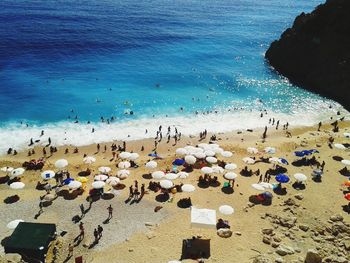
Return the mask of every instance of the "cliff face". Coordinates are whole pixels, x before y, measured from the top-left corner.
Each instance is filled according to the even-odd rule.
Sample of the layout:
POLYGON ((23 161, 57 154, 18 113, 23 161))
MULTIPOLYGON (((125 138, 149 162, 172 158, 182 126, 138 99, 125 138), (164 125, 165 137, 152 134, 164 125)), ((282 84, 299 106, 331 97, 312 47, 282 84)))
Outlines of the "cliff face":
POLYGON ((327 2, 319 6, 310 14, 301 13, 295 20, 293 26, 282 33, 281 38, 271 44, 265 55, 270 64, 281 74, 289 78, 291 82, 296 84, 309 90, 339 102, 348 110, 350 110, 350 0, 327 0, 327 2))

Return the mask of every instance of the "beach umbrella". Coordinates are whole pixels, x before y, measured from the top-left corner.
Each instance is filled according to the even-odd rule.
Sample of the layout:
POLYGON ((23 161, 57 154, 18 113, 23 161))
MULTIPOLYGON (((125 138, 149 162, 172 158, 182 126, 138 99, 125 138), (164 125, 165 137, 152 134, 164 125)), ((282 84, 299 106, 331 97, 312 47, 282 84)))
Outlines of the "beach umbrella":
POLYGON ((213 171, 213 173, 217 174, 221 174, 224 173, 224 169, 222 167, 215 165, 217 166, 213 166, 211 167, 213 171))
POLYGON ((137 153, 131 153, 129 159, 133 161, 135 161, 139 158, 139 154, 137 153))
POLYGON ((335 146, 334 147, 341 150, 345 150, 347 148, 342 144, 337 143, 333 145, 335 146))
POLYGON ((181 261, 175 260, 172 260, 168 261, 168 263, 183 263, 181 261))
POLYGON ((184 192, 191 192, 195 191, 195 187, 191 184, 185 184, 181 186, 181 190, 184 192))
POLYGON ((67 185, 72 181, 74 181, 74 179, 72 178, 65 178, 67 179, 63 180, 63 185, 67 185))
POLYGON ((119 184, 120 183, 120 179, 116 177, 110 176, 112 177, 109 177, 106 181, 106 183, 112 186, 115 186, 119 184))
POLYGON ((254 159, 249 157, 246 157, 242 159, 244 163, 249 164, 254 164, 255 162, 255 160, 254 159))
POLYGON ((286 159, 282 158, 279 158, 279 162, 282 164, 288 165, 289 163, 286 159))
POLYGON ((279 158, 275 157, 271 157, 270 159, 269 157, 269 162, 272 163, 276 164, 279 163, 279 158))
POLYGON ((225 169, 228 170, 233 170, 237 168, 237 165, 233 163, 229 163, 225 165, 225 169))
POLYGON ((14 220, 10 222, 7 224, 7 228, 11 229, 15 229, 18 225, 20 222, 24 222, 25 221, 21 219, 18 219, 14 220))
POLYGON ((267 191, 265 193, 264 191, 261 195, 265 196, 263 197, 267 199, 272 199, 273 197, 272 193, 267 191))
POLYGON ((99 166, 98 171, 104 174, 106 174, 110 172, 111 170, 111 168, 110 167, 106 167, 102 166, 104 167, 100 167, 99 166))
POLYGON ((25 185, 23 182, 14 182, 9 185, 11 189, 16 189, 14 190, 22 189, 26 186, 25 185))
POLYGON ((129 159, 131 155, 131 154, 132 153, 128 152, 124 151, 126 152, 121 152, 119 155, 120 158, 123 159, 129 159))
POLYGON ((185 158, 185 162, 190 165, 192 165, 196 163, 196 158, 194 156, 190 155, 186 155, 185 158))
POLYGON ((60 159, 55 162, 55 167, 59 169, 62 169, 66 167, 67 165, 68 167, 68 161, 65 159, 60 159))
POLYGON ((92 187, 95 189, 100 189, 104 187, 105 186, 105 182, 101 181, 95 181, 92 183, 92 187))
POLYGON ((47 170, 41 173, 41 177, 45 180, 48 180, 54 178, 55 174, 55 172, 51 170, 47 170))
POLYGON ((131 165, 129 161, 123 161, 118 164, 118 168, 125 169, 130 168, 131 165))
POLYGON ((178 174, 172 173, 167 173, 166 175, 165 173, 165 178, 169 180, 173 180, 178 178, 178 174))
POLYGON ((206 161, 209 163, 214 164, 212 163, 217 163, 217 158, 213 157, 206 157, 206 161))
POLYGON ((188 151, 186 149, 182 148, 177 148, 175 152, 177 155, 184 155, 188 154, 188 151))
POLYGON ((350 160, 344 160, 346 159, 342 160, 341 159, 341 163, 347 166, 350 166, 350 160))
POLYGON ((77 176, 76 181, 83 183, 86 183, 88 180, 88 178, 84 177, 78 177, 77 176))
POLYGON ((348 193, 344 195, 344 198, 350 201, 350 193, 348 193))
POLYGON ((199 159, 203 159, 206 158, 206 154, 203 152, 198 152, 194 153, 194 156, 199 159))
POLYGON ((258 184, 262 186, 266 189, 273 189, 273 185, 269 183, 265 182, 261 182, 261 183, 258 184))
POLYGON ((86 164, 91 164, 95 162, 96 162, 96 158, 91 156, 86 156, 88 157, 83 158, 83 162, 86 164))
POLYGON ((223 157, 228 158, 233 156, 233 153, 229 151, 223 151, 221 154, 223 157))
POLYGON ((43 199, 46 201, 50 201, 49 202, 54 200, 55 199, 55 195, 53 194, 46 194, 43 199))
POLYGON ((257 148, 253 147, 248 147, 247 150, 248 153, 251 154, 257 154, 259 152, 257 148))
POLYGON ((315 176, 322 176, 323 172, 321 169, 316 169, 314 170, 313 170, 312 174, 315 176))
POLYGON ((188 177, 190 175, 186 172, 179 172, 178 175, 180 179, 184 179, 188 177))
POLYGON ((213 148, 212 151, 216 154, 221 154, 219 155, 223 154, 221 153, 225 151, 221 148, 219 147, 215 148, 213 148))
POLYGON ((125 179, 130 175, 130 171, 125 169, 121 169, 123 170, 119 170, 117 173, 117 176, 121 179, 125 179))
POLYGON ((235 180, 233 179, 237 178, 238 175, 237 174, 232 172, 229 172, 225 174, 224 177, 225 179, 230 180, 235 180))
POLYGON ((174 185, 172 181, 168 180, 161 180, 160 182, 160 186, 165 189, 169 189, 173 187, 173 185, 174 185))
POLYGON ((12 171, 13 170, 15 169, 12 167, 3 167, 2 166, 1 171, 8 173, 12 171))
POLYGON ((184 164, 186 162, 182 159, 175 159, 172 164, 175 165, 180 166, 184 164))
POLYGON ((348 181, 347 181, 342 185, 349 187, 350 187, 350 180, 348 181))
POLYGON ((203 153, 208 157, 212 157, 215 156, 215 152, 211 150, 207 150, 203 153))
POLYGON ((273 147, 267 147, 263 150, 267 153, 270 154, 275 154, 276 153, 276 149, 273 147))
POLYGON ((275 178, 277 182, 282 183, 286 183, 290 181, 288 180, 290 180, 288 176, 284 174, 278 174, 275 178))
POLYGON ((204 149, 208 149, 210 147, 209 144, 205 143, 202 143, 198 144, 198 147, 204 149))
POLYGON ((213 169, 210 167, 202 167, 201 170, 201 172, 205 174, 209 174, 213 173, 213 169))
POLYGON ((219 212, 224 215, 230 215, 234 213, 234 211, 233 207, 232 207, 228 205, 223 205, 219 207, 219 212))
POLYGON ((305 153, 301 151, 295 151, 294 154, 295 156, 300 157, 304 157, 305 155, 305 153))
POLYGON ((153 161, 148 161, 150 162, 147 162, 145 166, 147 167, 145 168, 151 169, 155 169, 157 166, 157 162, 153 161))
POLYGON ((256 190, 261 191, 265 191, 266 188, 263 186, 259 184, 252 184, 251 186, 256 190))
POLYGON ((296 173, 295 175, 294 173, 294 178, 299 182, 303 182, 307 180, 307 176, 301 173, 296 173))
POLYGON ((104 181, 108 179, 108 176, 103 174, 98 174, 100 175, 96 175, 94 178, 95 181, 104 181))
POLYGON ((165 175, 166 174, 162 171, 156 171, 151 174, 151 175, 153 179, 160 179, 164 177, 165 175))
POLYGON ((15 168, 17 169, 13 169, 10 173, 11 176, 14 177, 18 177, 22 175, 24 175, 22 174, 26 171, 25 170, 24 168, 15 168))
POLYGON ((350 138, 350 133, 345 132, 344 134, 343 132, 344 137, 349 138, 350 138))
POLYGON ((71 181, 67 186, 71 189, 78 189, 82 187, 82 183, 78 181, 71 181))

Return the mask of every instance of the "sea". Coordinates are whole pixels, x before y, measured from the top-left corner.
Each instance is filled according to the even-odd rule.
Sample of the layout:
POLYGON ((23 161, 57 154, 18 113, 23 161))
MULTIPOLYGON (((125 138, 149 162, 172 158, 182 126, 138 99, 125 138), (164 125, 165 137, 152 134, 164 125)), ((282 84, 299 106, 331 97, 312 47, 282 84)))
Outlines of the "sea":
POLYGON ((32 138, 44 146, 50 136, 53 145, 84 145, 115 140, 131 140, 153 137, 159 125, 175 127, 184 135, 197 134, 206 128, 210 133, 264 127, 270 118, 279 119, 281 124, 288 122, 290 126, 311 125, 328 118, 339 110, 345 112, 339 104, 294 86, 272 69, 264 58, 264 54, 273 40, 277 39, 285 29, 291 26, 296 16, 302 12, 309 12, 324 1, 316 0, 122 0, 0 0, 0 153, 5 153, 8 148, 25 149, 32 138), (42 129, 45 136, 40 136, 42 129))

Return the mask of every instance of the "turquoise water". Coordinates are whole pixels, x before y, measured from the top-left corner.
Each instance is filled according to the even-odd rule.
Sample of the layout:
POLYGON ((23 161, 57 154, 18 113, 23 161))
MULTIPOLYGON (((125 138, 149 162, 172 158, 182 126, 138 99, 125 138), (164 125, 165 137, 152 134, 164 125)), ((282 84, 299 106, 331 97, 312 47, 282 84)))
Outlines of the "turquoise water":
MULTIPOLYGON (((224 131, 235 128, 263 126, 265 122, 258 119, 259 111, 266 108, 269 113, 296 124, 310 124, 325 116, 329 112, 328 105, 334 103, 293 86, 274 72, 264 60, 264 54, 271 41, 278 38, 282 31, 292 23, 296 15, 303 11, 309 12, 322 1, 316 0, 257 1, 253 0, 224 1, 181 1, 67 1, 2 0, 0 4, 0 136, 18 137, 10 145, 20 148, 28 138, 36 135, 40 129, 47 129, 57 144, 70 143, 81 144, 112 139, 141 138, 145 127, 152 128, 161 123, 181 126, 185 133, 196 132, 204 127, 216 123, 214 131, 224 131), (100 127, 99 121, 101 116, 108 118, 115 117, 115 122, 93 137, 89 132, 92 126, 100 127), (220 113, 202 116, 203 112, 216 110, 220 113), (302 120, 296 116, 297 112, 304 112, 306 117, 302 120), (241 122, 242 113, 250 118, 241 122), (228 117, 232 122, 229 127, 225 123, 228 117), (193 119, 191 127, 187 126, 189 118, 193 119), (72 139, 75 135, 80 139, 78 143, 72 139), (28 123, 30 127, 23 129, 24 123, 28 123), (76 119, 81 124, 72 124, 76 119), (86 130, 86 137, 80 134, 86 130)), ((0 145, 0 150, 5 149, 5 145, 0 145)))

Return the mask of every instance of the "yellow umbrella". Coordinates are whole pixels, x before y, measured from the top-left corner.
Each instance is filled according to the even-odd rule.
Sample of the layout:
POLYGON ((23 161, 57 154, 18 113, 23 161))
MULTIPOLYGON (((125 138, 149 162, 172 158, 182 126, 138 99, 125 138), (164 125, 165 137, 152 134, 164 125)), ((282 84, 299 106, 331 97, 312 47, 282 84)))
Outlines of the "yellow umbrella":
POLYGON ((88 178, 84 177, 77 177, 76 181, 78 181, 82 183, 86 183, 88 180, 88 178))

